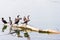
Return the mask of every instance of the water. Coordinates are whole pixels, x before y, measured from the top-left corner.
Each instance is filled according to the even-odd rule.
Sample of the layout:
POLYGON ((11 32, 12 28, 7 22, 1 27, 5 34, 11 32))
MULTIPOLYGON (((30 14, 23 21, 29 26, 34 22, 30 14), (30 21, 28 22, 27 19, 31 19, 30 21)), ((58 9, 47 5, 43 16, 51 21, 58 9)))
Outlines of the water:
MULTIPOLYGON (((51 29, 55 30, 60 31, 60 0, 0 0, 0 35, 2 35, 4 36, 0 36, 0 40, 27 40, 27 38, 23 37, 24 38, 19 38, 15 36, 9 35, 5 35, 2 34, 7 34, 9 29, 8 28, 5 32, 1 32, 2 26, 3 28, 3 23, 1 21, 1 17, 4 17, 5 19, 5 20, 9 21, 8 18, 10 16, 11 16, 13 21, 14 21, 14 19, 19 13, 21 16, 21 17, 25 16, 30 15, 30 20, 32 21, 29 22, 29 26, 30 25, 37 28, 44 29, 51 29)), ((60 34, 49 34, 51 35, 47 34, 44 34, 32 32, 28 34, 30 35, 30 38, 32 40, 60 40, 60 34)), ((21 36, 22 35, 25 33, 21 32, 21 36)))

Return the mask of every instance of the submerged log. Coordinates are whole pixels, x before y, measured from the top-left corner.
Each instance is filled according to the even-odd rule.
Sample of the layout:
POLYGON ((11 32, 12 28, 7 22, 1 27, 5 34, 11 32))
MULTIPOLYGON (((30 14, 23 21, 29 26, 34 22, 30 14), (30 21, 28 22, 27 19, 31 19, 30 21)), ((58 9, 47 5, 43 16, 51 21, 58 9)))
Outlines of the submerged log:
POLYGON ((41 30, 37 28, 35 28, 31 26, 23 24, 19 25, 15 25, 15 23, 12 28, 14 30, 26 31, 25 30, 28 32, 35 32, 42 33, 53 34, 60 34, 60 32, 59 31, 51 30, 41 30))

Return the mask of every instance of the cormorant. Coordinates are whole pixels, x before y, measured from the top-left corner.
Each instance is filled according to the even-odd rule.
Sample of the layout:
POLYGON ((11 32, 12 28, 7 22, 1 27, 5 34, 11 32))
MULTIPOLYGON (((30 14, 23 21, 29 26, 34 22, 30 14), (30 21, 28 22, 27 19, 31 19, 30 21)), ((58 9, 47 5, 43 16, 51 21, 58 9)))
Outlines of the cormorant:
POLYGON ((10 32, 11 34, 12 26, 12 22, 11 17, 9 17, 9 21, 11 26, 10 28, 10 32))
MULTIPOLYGON (((15 24, 17 24, 18 26, 19 21, 23 18, 19 18, 20 15, 17 15, 17 18, 15 18, 15 24)), ((20 31, 19 30, 15 30, 16 33, 18 37, 23 37, 20 35, 20 31)))
POLYGON ((4 18, 2 18, 2 22, 5 24, 7 24, 7 22, 8 21, 4 20, 4 18))
POLYGON ((12 23, 11 17, 10 16, 9 18, 10 26, 12 23))
MULTIPOLYGON (((7 27, 7 25, 4 25, 3 29, 2 27, 2 32, 4 32, 4 31, 7 27)), ((2 18, 2 22, 5 24, 7 24, 7 22, 8 21, 4 20, 4 18, 2 18)))
POLYGON ((18 15, 16 19, 15 17, 15 24, 18 24, 19 22, 22 18, 19 18, 20 15, 18 15))
POLYGON ((29 19, 29 15, 26 17, 24 16, 23 20, 26 25, 30 20, 29 19))

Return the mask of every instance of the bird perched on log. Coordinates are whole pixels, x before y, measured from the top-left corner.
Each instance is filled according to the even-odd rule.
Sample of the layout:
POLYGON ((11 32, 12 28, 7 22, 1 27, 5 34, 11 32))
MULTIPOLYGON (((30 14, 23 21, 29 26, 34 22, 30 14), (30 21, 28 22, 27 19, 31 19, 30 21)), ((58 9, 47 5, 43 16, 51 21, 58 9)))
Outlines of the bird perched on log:
MULTIPOLYGON (((19 21, 23 18, 18 17, 21 15, 17 15, 17 18, 15 18, 15 23, 13 23, 18 25, 19 21)), ((18 37, 23 37, 20 35, 20 31, 19 30, 15 30, 16 33, 18 37)))
POLYGON ((15 18, 15 24, 18 24, 19 22, 22 18, 19 18, 20 15, 17 15, 17 18, 15 18))
POLYGON ((11 17, 10 16, 9 18, 10 26, 12 23, 11 17))
POLYGON ((29 17, 31 15, 29 15, 26 17, 24 16, 23 20, 26 25, 30 20, 29 17))
POLYGON ((4 20, 4 18, 2 18, 2 22, 5 24, 7 24, 7 22, 8 21, 4 20))
POLYGON ((9 22, 11 27, 10 28, 10 34, 12 30, 12 21, 10 16, 9 18, 9 22))
POLYGON ((4 22, 4 26, 2 29, 2 32, 5 32, 3 31, 7 28, 7 24, 6 26, 5 24, 9 23, 5 20, 4 19, 3 17, 2 19, 3 24, 4 22))

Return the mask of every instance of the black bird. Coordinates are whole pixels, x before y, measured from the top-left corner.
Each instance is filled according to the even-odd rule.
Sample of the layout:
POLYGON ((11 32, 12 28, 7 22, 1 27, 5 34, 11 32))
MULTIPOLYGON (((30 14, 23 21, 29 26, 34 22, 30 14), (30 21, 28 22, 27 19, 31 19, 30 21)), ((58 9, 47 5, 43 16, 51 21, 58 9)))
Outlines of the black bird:
POLYGON ((10 33, 13 34, 15 32, 11 33, 12 29, 12 22, 11 17, 9 17, 9 21, 11 26, 10 29, 10 33))
POLYGON ((11 17, 10 16, 9 18, 10 26, 12 23, 11 17))
POLYGON ((16 19, 15 17, 15 24, 18 24, 19 22, 22 18, 19 18, 20 15, 18 15, 16 19))
POLYGON ((2 22, 5 24, 7 24, 7 22, 8 21, 4 20, 4 18, 2 18, 2 22))
POLYGON ((26 24, 30 21, 29 18, 30 15, 29 14, 26 18, 25 15, 23 19, 25 24, 26 24))
MULTIPOLYGON (((7 25, 4 25, 3 29, 2 27, 2 32, 4 32, 4 31, 7 27, 7 25)), ((2 22, 5 24, 7 24, 7 22, 8 21, 4 20, 4 18, 2 18, 2 22)))

